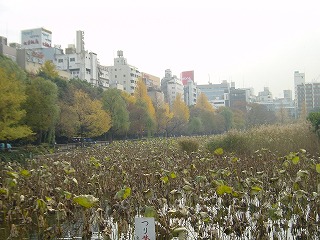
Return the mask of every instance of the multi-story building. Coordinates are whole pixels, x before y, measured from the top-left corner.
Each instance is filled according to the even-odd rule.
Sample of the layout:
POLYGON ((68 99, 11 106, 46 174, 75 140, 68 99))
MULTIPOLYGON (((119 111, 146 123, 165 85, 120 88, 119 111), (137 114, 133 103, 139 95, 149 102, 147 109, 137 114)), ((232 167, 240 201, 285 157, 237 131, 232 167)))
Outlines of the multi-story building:
POLYGON ((297 85, 297 98, 296 103, 297 109, 297 117, 299 117, 304 110, 306 114, 307 114, 311 112, 311 111, 318 110, 320 109, 320 83, 319 82, 315 83, 305 83, 297 85))
POLYGON ((243 89, 236 89, 233 87, 231 87, 229 96, 230 106, 231 108, 238 109, 244 112, 247 110, 247 91, 243 89))
POLYGON ((121 50, 117 51, 117 58, 114 58, 114 65, 112 66, 108 66, 109 77, 110 81, 110 85, 121 85, 123 86, 123 90, 131 94, 133 94, 135 90, 138 79, 141 77, 141 73, 138 69, 138 68, 128 64, 127 59, 123 57, 123 52, 124 51, 121 50))
POLYGON ((33 29, 23 30, 21 32, 21 48, 26 49, 34 49, 51 48, 52 46, 52 32, 43 28, 35 28, 37 29, 33 29))
POLYGON ((17 51, 15 47, 8 46, 7 39, 8 38, 4 37, 0 36, 0 54, 1 54, 12 59, 14 61, 16 61, 16 53, 17 51))
POLYGON ((200 92, 194 79, 194 71, 185 71, 181 73, 180 78, 184 87, 184 99, 185 103, 189 106, 195 105, 196 103, 199 92, 200 92))
POLYGON ((160 82, 160 78, 148 73, 142 72, 141 73, 141 77, 147 88, 147 92, 155 106, 156 107, 160 107, 164 101, 164 95, 161 91, 160 82))
POLYGON ((294 102, 292 98, 292 90, 283 90, 284 96, 283 98, 277 98, 273 101, 274 103, 274 110, 277 112, 281 112, 284 110, 287 112, 288 116, 288 117, 293 118, 295 117, 295 107, 294 102))
POLYGON ((165 77, 161 79, 161 89, 164 95, 165 102, 169 103, 169 104, 171 107, 176 98, 179 93, 181 96, 181 100, 184 101, 184 88, 182 82, 176 75, 172 75, 172 71, 170 69, 166 69, 165 72, 165 77))
POLYGON ((223 80, 222 83, 218 84, 213 84, 211 83, 203 85, 198 85, 199 90, 207 96, 209 102, 216 108, 218 108, 222 106, 226 106, 229 107, 230 105, 229 95, 230 91, 230 84, 225 80, 223 80))
POLYGON ((257 101, 261 103, 272 103, 273 101, 273 97, 271 92, 268 87, 264 87, 264 90, 262 92, 258 92, 257 101))
POLYGON ((109 88, 109 84, 108 67, 100 65, 96 53, 86 51, 84 47, 84 31, 77 31, 76 35, 76 39, 77 46, 70 44, 66 50, 66 55, 62 52, 53 54, 52 59, 58 70, 66 71, 70 74, 70 78, 78 78, 86 81, 90 83, 94 86, 98 86, 104 88, 109 88))
POLYGON ((184 85, 184 102, 189 106, 195 105, 196 104, 198 95, 200 90, 198 90, 197 85, 194 81, 190 80, 187 80, 184 85))
POLYGON ((295 71, 294 74, 294 87, 295 101, 297 98, 297 86, 305 83, 305 73, 300 73, 299 71, 295 71))

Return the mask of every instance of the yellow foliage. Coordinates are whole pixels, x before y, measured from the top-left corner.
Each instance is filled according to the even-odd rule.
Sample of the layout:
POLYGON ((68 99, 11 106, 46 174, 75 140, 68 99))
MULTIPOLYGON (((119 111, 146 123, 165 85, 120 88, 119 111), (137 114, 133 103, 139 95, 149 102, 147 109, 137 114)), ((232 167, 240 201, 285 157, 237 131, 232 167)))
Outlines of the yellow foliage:
POLYGON ((55 65, 50 61, 45 61, 45 63, 40 67, 39 72, 40 73, 44 73, 47 77, 51 78, 55 78, 59 76, 58 71, 56 69, 55 65))
POLYGON ((177 94, 177 96, 174 102, 173 103, 172 110, 174 118, 179 119, 179 121, 184 122, 182 123, 187 123, 189 120, 190 114, 188 106, 182 101, 182 97, 181 94, 177 94))
POLYGON ((90 99, 89 95, 84 92, 80 90, 76 90, 74 97, 74 103, 73 108, 77 117, 77 123, 80 134, 85 134, 88 136, 98 136, 106 132, 110 129, 111 125, 111 117, 107 112, 103 110, 101 101, 95 100, 90 99))
POLYGON ((25 102, 26 98, 23 85, 20 81, 15 78, 15 75, 10 75, 2 68, 0 68, 0 91, 1 95, 0 108, 0 140, 12 140, 28 136, 32 134, 32 132, 30 128, 24 125, 19 124, 20 120, 25 116, 26 112, 21 109, 21 104, 25 102))
POLYGON ((147 93, 147 88, 142 79, 140 78, 137 83, 136 89, 135 90, 134 95, 137 101, 139 99, 146 103, 147 107, 147 110, 150 116, 153 121, 155 120, 155 109, 153 105, 152 101, 150 97, 147 93))
POLYGON ((201 109, 206 110, 212 112, 214 112, 214 109, 212 105, 208 100, 207 96, 203 93, 202 93, 198 96, 197 101, 195 107, 201 109))

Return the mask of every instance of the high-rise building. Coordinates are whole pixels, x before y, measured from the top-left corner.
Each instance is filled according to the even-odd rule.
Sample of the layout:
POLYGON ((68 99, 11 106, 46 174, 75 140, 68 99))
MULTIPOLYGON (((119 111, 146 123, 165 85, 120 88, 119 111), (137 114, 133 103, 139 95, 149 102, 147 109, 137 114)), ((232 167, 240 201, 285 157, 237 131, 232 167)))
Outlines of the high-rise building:
POLYGON ((133 94, 135 90, 138 78, 142 77, 141 76, 141 72, 138 69, 138 68, 128 64, 126 58, 124 58, 122 50, 118 50, 120 51, 117 51, 117 58, 114 58, 114 65, 112 66, 108 66, 109 76, 110 80, 110 84, 115 85, 121 85, 123 86, 123 90, 131 94, 133 94))
POLYGON ((297 86, 305 83, 305 73, 300 73, 299 71, 295 71, 294 74, 294 87, 295 101, 297 98, 297 86))
POLYGON ((165 72, 165 77, 161 79, 161 89, 164 94, 164 96, 165 102, 169 103, 169 104, 171 107, 178 94, 181 94, 181 100, 184 101, 184 88, 182 82, 176 75, 172 75, 172 71, 170 69, 166 69, 165 72))
POLYGON ((320 108, 320 84, 319 82, 315 83, 304 83, 297 85, 297 96, 296 103, 297 109, 296 107, 297 113, 297 117, 298 117, 304 112, 307 114, 311 112, 312 111, 318 111, 320 108))
POLYGON ((66 71, 71 74, 71 78, 78 78, 86 81, 90 83, 94 86, 98 86, 104 88, 109 88, 109 80, 108 71, 107 67, 99 64, 98 59, 96 53, 86 51, 84 47, 84 31, 77 31, 76 34, 76 46, 72 45, 68 45, 68 49, 67 47, 65 55, 62 51, 60 54, 55 53, 53 59, 52 59, 58 70, 66 71))

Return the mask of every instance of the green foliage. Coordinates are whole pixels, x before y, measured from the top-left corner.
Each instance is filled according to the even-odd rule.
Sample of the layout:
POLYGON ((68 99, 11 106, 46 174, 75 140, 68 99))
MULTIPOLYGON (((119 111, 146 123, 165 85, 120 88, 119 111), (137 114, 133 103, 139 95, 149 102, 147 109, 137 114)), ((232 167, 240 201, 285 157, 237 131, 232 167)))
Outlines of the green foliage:
POLYGON ((98 203, 99 199, 94 197, 93 195, 78 195, 80 196, 75 196, 73 199, 73 201, 81 206, 83 206, 85 208, 91 208, 96 204, 98 203))
POLYGON ((215 153, 216 149, 220 149, 220 148, 228 152, 233 152, 241 154, 245 153, 248 151, 246 137, 241 132, 235 131, 230 131, 223 135, 215 138, 207 144, 207 148, 210 152, 215 153))
POLYGON ((178 141, 178 143, 180 147, 181 150, 187 152, 189 155, 192 152, 197 152, 199 148, 199 144, 197 140, 189 139, 182 139, 178 141))
POLYGON ((27 125, 31 127, 33 131, 37 133, 37 139, 38 143, 46 142, 53 143, 55 138, 51 132, 52 130, 54 133, 55 126, 57 122, 59 114, 59 108, 57 103, 58 97, 58 90, 56 85, 50 81, 39 77, 32 79, 30 85, 27 86, 27 94, 28 92, 27 100, 24 105, 27 112, 26 117, 26 121, 27 125))
POLYGON ((112 123, 111 122, 111 127, 110 132, 111 130, 112 134, 118 133, 123 134, 127 132, 129 128, 130 124, 129 119, 129 112, 128 112, 126 103, 121 94, 121 90, 115 89, 116 88, 112 88, 105 91, 102 98, 103 108, 110 114, 112 123))
POLYGON ((317 134, 320 139, 320 112, 312 112, 308 114, 307 120, 311 123, 314 130, 317 134))

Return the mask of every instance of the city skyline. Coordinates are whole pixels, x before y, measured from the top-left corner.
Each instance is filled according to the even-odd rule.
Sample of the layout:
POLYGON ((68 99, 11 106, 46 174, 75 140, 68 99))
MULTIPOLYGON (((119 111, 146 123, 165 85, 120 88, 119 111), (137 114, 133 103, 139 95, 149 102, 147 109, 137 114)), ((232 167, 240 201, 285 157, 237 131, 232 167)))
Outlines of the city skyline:
POLYGON ((173 74, 179 76, 182 71, 194 70, 195 80, 198 84, 219 83, 223 80, 236 82, 236 88, 249 87, 254 88, 256 94, 268 86, 274 97, 283 97, 283 90, 289 89, 293 91, 294 71, 305 72, 307 83, 320 78, 320 30, 317 25, 317 8, 319 4, 315 1, 270 1, 266 2, 244 1, 208 2, 193 5, 193 1, 167 1, 155 2, 140 0, 132 2, 124 0, 111 3, 102 3, 94 0, 85 5, 72 1, 63 2, 59 0, 48 7, 44 7, 40 1, 33 0, 26 2, 18 0, 0 2, 0 36, 8 37, 8 42, 21 42, 21 30, 43 27, 52 31, 52 41, 54 45, 61 45, 63 50, 70 44, 75 44, 76 30, 82 30, 85 34, 85 49, 96 53, 102 65, 112 65, 117 51, 122 49, 129 64, 136 66, 139 70, 164 78, 165 69, 171 69, 173 74))

